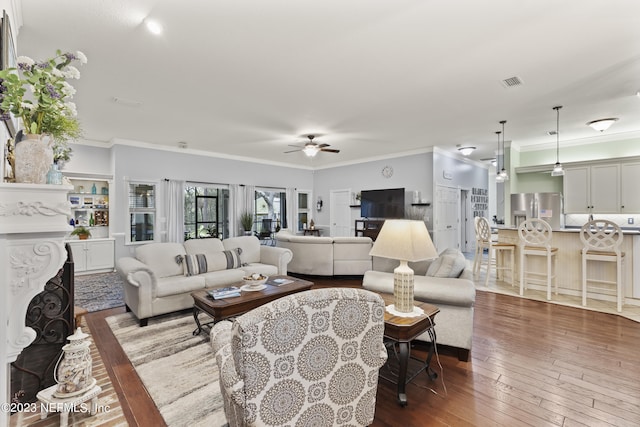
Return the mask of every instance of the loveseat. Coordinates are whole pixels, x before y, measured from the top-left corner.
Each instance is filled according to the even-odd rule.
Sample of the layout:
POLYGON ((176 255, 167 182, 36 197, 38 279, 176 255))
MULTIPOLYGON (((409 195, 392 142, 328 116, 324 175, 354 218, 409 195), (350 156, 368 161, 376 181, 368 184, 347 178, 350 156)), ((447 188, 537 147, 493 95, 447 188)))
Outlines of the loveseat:
MULTIPOLYGON (((435 260, 408 264, 414 271, 414 299, 436 305, 440 310, 435 319, 435 328, 438 344, 454 348, 460 361, 468 361, 470 357, 473 331, 473 322, 475 295, 475 288, 473 280, 473 274, 461 252, 455 249, 447 249, 435 260)), ((373 257, 373 270, 366 272, 363 278, 363 288, 373 291, 393 294, 394 285, 393 270, 400 262, 377 257, 373 257)), ((417 339, 424 341, 429 341, 429 335, 425 333, 417 339)))
POLYGON ((293 259, 288 267, 289 271, 300 274, 325 276, 342 275, 361 275, 372 268, 372 259, 369 253, 372 246, 372 240, 368 237, 324 237, 295 235, 286 230, 282 230, 276 234, 276 246, 289 249, 293 252, 293 259))
POLYGON ((292 260, 292 252, 287 249, 261 245, 256 236, 242 236, 222 240, 215 238, 187 240, 183 243, 149 243, 136 248, 135 257, 124 257, 117 260, 116 267, 124 281, 124 298, 127 309, 133 312, 140 321, 140 326, 146 326, 149 317, 193 307, 193 300, 189 293, 197 290, 220 288, 241 281, 243 277, 255 273, 266 275, 287 275, 287 264, 292 260))

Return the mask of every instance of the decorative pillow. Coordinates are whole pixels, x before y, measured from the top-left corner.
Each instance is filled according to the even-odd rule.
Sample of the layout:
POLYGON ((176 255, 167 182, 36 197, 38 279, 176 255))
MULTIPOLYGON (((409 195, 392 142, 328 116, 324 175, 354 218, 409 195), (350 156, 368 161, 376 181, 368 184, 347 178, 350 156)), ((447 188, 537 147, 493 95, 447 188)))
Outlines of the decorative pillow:
POLYGON ((448 248, 441 252, 441 253, 437 259, 431 263, 426 273, 426 276, 445 278, 458 278, 462 273, 466 266, 466 260, 463 254, 458 249, 448 248))
POLYGON ((190 276, 195 275, 207 272, 207 260, 205 254, 195 254, 191 255, 184 255, 182 262, 184 266, 184 276, 190 276))
POLYGON ((240 255, 242 252, 241 248, 236 248, 232 250, 223 251, 227 261, 226 266, 227 269, 231 269, 240 268, 242 265, 240 255))

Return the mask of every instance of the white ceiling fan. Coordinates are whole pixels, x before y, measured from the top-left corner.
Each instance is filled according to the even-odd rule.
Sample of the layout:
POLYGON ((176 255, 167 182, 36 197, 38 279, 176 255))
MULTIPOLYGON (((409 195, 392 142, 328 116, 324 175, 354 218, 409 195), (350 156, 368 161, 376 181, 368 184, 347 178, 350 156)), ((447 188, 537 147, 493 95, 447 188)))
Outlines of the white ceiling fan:
POLYGON ((285 151, 285 153, 289 153, 301 151, 305 153, 309 157, 313 157, 319 152, 339 153, 341 150, 326 148, 330 146, 329 144, 319 144, 313 141, 316 135, 307 135, 309 142, 305 143, 304 146, 288 144, 293 147, 297 147, 296 150, 285 151))

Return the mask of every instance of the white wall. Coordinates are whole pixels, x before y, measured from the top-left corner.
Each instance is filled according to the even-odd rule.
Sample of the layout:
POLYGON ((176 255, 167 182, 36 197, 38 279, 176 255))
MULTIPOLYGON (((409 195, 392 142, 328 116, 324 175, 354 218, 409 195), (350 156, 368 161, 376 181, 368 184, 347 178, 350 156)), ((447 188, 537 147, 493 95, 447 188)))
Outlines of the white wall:
MULTIPOLYGON (((420 191, 422 197, 432 201, 432 177, 431 152, 379 160, 362 163, 316 170, 313 175, 313 206, 320 195, 324 204, 323 210, 319 213, 314 209, 313 216, 314 220, 319 227, 329 229, 330 202, 330 190, 348 189, 355 193, 365 190, 396 188, 404 188, 407 192, 405 199, 407 204, 411 203, 411 193, 415 190, 420 191), (382 174, 382 169, 386 166, 391 166, 394 172, 390 178, 385 178, 382 174)), ((352 208, 352 219, 360 218, 360 211, 352 208)))

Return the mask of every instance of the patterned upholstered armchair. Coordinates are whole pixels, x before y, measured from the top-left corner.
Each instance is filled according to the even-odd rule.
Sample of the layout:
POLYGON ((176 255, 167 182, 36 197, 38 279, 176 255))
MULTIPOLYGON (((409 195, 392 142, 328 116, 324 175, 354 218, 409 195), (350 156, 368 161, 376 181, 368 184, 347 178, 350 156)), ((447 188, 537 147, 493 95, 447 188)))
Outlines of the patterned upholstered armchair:
POLYGON ((276 300, 230 321, 222 321, 214 325, 211 332, 211 343, 220 372, 220 386, 224 402, 225 413, 230 426, 301 425, 370 425, 374 417, 379 368, 385 363, 387 356, 383 343, 384 321, 384 303, 379 295, 362 289, 341 288, 326 288, 297 293, 276 300))

